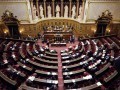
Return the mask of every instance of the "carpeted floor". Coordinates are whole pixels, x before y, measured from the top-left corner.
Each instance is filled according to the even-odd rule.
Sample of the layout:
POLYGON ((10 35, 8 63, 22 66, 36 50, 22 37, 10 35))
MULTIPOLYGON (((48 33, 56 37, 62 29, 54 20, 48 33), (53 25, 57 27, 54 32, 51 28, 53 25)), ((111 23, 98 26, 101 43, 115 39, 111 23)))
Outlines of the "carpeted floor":
MULTIPOLYGON (((60 52, 62 51, 60 50, 64 50, 71 46, 74 47, 76 44, 77 46, 79 42, 77 41, 74 42, 76 43, 67 43, 66 46, 63 46, 59 47, 61 46, 55 47, 54 47, 50 45, 49 46, 50 49, 52 50, 56 50, 58 54, 58 89, 60 90, 64 90, 64 82, 63 78, 62 67, 61 54, 60 52)), ((41 46, 46 46, 46 43, 42 43, 42 42, 43 41, 39 40, 38 39, 37 44, 41 46)))

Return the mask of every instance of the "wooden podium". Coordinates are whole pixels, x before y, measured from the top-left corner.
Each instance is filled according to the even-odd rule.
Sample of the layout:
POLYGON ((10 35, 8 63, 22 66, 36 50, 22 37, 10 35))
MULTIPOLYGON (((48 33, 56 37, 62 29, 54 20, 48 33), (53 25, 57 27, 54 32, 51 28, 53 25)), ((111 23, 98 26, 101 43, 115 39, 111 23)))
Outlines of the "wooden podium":
POLYGON ((69 38, 72 37, 72 32, 68 32, 58 31, 46 31, 48 32, 44 32, 44 40, 50 39, 49 40, 62 41, 63 39, 67 40, 71 39, 69 38))

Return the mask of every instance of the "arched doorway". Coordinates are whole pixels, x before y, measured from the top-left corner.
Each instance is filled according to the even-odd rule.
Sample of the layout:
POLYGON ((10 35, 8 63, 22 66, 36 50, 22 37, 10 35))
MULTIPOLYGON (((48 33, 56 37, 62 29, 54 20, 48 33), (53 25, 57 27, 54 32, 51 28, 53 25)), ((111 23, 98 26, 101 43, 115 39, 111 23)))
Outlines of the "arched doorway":
POLYGON ((9 11, 7 9, 4 14, 3 12, 2 20, 3 22, 7 27, 9 31, 9 34, 11 38, 16 38, 17 40, 20 36, 19 29, 19 23, 18 19, 15 18, 17 17, 12 15, 14 14, 9 11))
POLYGON ((107 10, 105 12, 104 11, 100 17, 99 15, 99 17, 96 21, 97 27, 96 34, 94 35, 99 36, 104 36, 105 35, 107 26, 110 25, 111 21, 112 21, 112 17, 111 13, 107 10))

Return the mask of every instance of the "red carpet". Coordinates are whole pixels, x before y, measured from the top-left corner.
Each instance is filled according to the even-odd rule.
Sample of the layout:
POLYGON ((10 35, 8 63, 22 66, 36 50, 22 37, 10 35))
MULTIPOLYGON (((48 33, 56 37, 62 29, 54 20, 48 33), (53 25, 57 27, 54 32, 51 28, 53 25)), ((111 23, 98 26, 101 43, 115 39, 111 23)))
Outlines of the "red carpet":
POLYGON ((62 71, 62 66, 61 57, 60 50, 57 50, 58 54, 58 90, 64 90, 64 89, 63 86, 64 88, 64 83, 62 71))
MULTIPOLYGON (((60 51, 63 50, 67 49, 69 46, 73 46, 78 45, 78 41, 74 42, 76 43, 68 43, 67 42, 66 47, 53 47, 49 46, 49 48, 57 51, 58 53, 58 90, 64 90, 64 83, 62 70, 62 66, 61 55, 60 51)), ((46 43, 43 44, 41 41, 42 40, 39 40, 37 41, 38 45, 42 46, 46 46, 46 43)))

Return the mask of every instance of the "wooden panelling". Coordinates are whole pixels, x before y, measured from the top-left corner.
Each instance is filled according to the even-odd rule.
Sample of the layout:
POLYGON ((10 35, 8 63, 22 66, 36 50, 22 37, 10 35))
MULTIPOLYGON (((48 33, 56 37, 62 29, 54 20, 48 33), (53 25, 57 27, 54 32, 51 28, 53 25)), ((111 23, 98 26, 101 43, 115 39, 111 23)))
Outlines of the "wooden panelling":
MULTIPOLYGON (((38 33, 41 33, 42 35, 43 31, 43 26, 52 26, 56 25, 60 26, 64 25, 65 27, 66 25, 74 27, 73 28, 73 32, 76 37, 86 35, 84 36, 88 35, 93 36, 96 30, 96 24, 94 23, 80 23, 76 21, 67 19, 52 19, 48 20, 44 20, 34 24, 20 24, 19 29, 20 32, 22 37, 27 37, 28 35, 34 37, 36 37, 38 33)), ((106 34, 116 34, 120 33, 120 24, 114 23, 112 24, 111 24, 109 28, 110 32, 106 32, 106 34)), ((0 27, 0 37, 1 35, 3 36, 4 34, 4 30, 2 29, 6 29, 5 25, 4 27, 0 27)))

